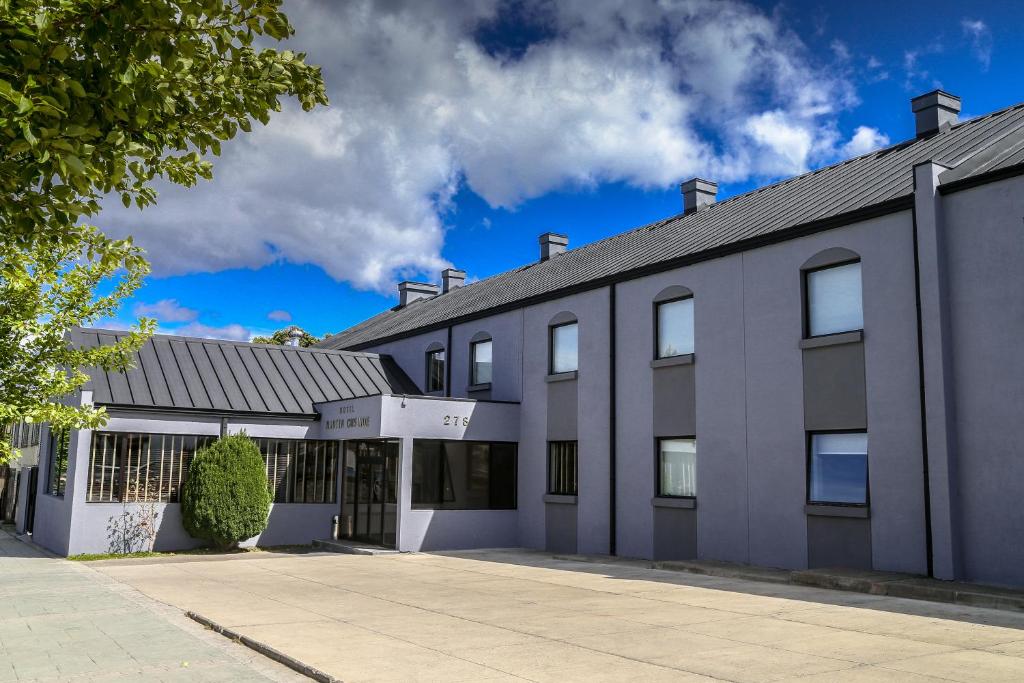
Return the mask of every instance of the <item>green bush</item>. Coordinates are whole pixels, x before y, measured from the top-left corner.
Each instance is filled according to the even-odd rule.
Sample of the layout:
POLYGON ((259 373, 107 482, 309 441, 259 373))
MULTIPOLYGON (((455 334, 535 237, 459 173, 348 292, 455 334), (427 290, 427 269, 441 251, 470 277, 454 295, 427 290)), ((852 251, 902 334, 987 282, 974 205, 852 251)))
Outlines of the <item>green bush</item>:
POLYGON ((266 528, 271 500, 263 459, 255 443, 243 433, 224 437, 196 453, 181 493, 181 505, 184 528, 192 537, 208 541, 220 548, 227 549, 262 532, 266 528))

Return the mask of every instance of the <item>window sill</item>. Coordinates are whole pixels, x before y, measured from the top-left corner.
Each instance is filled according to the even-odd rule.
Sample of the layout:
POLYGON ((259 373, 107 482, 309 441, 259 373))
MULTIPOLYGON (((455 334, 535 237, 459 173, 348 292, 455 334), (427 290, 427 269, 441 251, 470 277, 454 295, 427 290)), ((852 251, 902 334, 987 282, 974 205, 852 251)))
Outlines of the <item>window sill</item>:
POLYGON ((549 494, 544 494, 544 502, 554 504, 577 505, 577 495, 549 494))
POLYGON ((650 362, 650 368, 656 368, 685 365, 690 365, 694 363, 695 360, 694 353, 656 359, 650 362))
POLYGON ((821 504, 805 504, 805 514, 811 516, 843 517, 846 518, 869 518, 871 513, 868 506, 853 506, 821 504))
POLYGON ((492 386, 491 382, 485 382, 487 383, 472 384, 467 387, 467 392, 475 392, 486 391, 490 390, 492 386))
POLYGON ((441 389, 436 390, 424 392, 424 396, 439 397, 444 397, 444 391, 445 390, 441 389))
POLYGON ((578 380, 578 370, 566 372, 549 374, 545 377, 545 381, 549 383, 574 380, 578 380))
POLYGON ((799 343, 799 348, 804 349, 818 348, 822 347, 854 343, 863 341, 863 329, 854 331, 801 339, 799 343))
POLYGON ((692 509, 696 509, 696 498, 674 497, 670 497, 655 496, 651 500, 653 506, 663 508, 692 509))

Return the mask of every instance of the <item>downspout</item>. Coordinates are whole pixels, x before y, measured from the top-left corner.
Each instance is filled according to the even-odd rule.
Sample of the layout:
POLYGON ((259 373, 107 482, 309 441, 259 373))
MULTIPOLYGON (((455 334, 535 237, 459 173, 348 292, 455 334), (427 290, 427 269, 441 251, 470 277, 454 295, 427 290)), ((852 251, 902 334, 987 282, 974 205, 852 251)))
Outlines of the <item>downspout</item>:
POLYGON ((447 330, 446 355, 445 372, 445 397, 452 397, 451 386, 451 378, 452 374, 451 369, 453 361, 452 336, 452 327, 448 325, 447 330))
POLYGON ((612 283, 609 288, 609 441, 609 555, 617 555, 616 541, 617 537, 617 505, 616 488, 617 460, 616 445, 617 439, 616 418, 617 408, 616 385, 616 284, 612 283))

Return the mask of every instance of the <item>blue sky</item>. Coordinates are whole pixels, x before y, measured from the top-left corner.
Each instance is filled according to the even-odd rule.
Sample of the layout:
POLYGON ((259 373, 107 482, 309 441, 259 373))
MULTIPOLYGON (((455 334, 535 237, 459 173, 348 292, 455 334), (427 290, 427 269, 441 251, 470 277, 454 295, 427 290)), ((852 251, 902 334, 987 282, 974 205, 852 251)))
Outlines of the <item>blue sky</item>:
POLYGON ((425 3, 323 3, 285 0, 298 34, 290 48, 309 50, 310 60, 323 64, 333 106, 310 117, 288 107, 265 129, 235 143, 215 165, 215 181, 185 192, 163 187, 158 205, 141 213, 110 208, 97 221, 116 234, 132 234, 149 252, 155 272, 112 324, 127 325, 137 313, 157 317, 162 331, 243 339, 293 322, 318 335, 338 331, 395 304, 394 283, 404 278, 437 282, 439 270, 450 263, 481 279, 537 258, 537 235, 548 230, 567 233, 573 247, 679 212, 678 182, 697 174, 720 182, 720 199, 914 134, 909 99, 938 86, 961 97, 966 116, 983 114, 1023 100, 1024 8, 1017 3, 681 3, 679 10, 637 1, 624 18, 612 3, 484 2, 472 10, 425 3))

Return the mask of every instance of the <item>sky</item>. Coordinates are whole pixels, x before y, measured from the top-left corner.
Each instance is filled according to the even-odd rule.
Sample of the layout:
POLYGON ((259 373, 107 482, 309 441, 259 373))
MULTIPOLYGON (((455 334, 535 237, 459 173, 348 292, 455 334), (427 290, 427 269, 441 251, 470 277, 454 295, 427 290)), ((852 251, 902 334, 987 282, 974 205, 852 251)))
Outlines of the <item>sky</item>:
POLYGON ((439 282, 441 269, 454 265, 475 281, 537 259, 539 234, 550 231, 568 234, 572 248, 681 212, 680 182, 696 176, 719 182, 719 199, 913 137, 910 98, 939 87, 962 98, 964 119, 1024 101, 1024 5, 1017 2, 744 2, 728 0, 532 0, 461 2, 414 0, 285 0, 284 7, 297 33, 284 45, 322 66, 331 105, 307 114, 290 102, 266 126, 231 141, 214 161, 214 179, 190 189, 158 184, 158 204, 141 212, 111 200, 95 222, 110 234, 132 236, 146 250, 154 271, 116 318, 99 324, 122 328, 141 316, 156 318, 161 332, 242 340, 295 324, 316 335, 337 332, 397 304, 397 281, 439 282))

